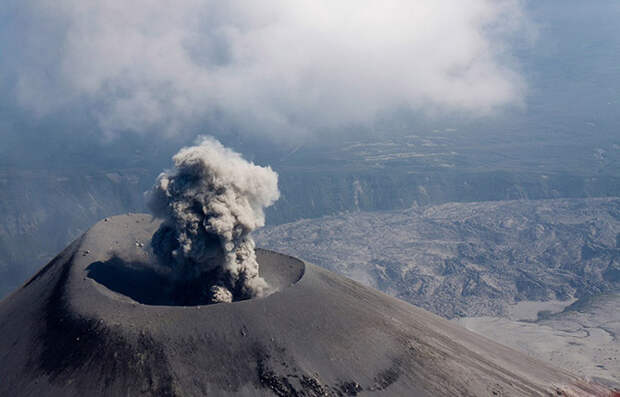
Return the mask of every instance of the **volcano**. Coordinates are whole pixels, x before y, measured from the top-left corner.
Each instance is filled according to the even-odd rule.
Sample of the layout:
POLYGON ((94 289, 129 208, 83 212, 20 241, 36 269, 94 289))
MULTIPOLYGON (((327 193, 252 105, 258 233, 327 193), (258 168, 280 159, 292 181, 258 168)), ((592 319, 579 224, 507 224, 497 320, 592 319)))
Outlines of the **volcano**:
POLYGON ((184 396, 349 396, 360 395, 427 396, 589 395, 612 396, 614 392, 483 338, 433 314, 301 260, 267 250, 256 250, 261 275, 275 291, 268 296, 229 303, 205 304, 200 298, 201 280, 174 281, 154 255, 149 241, 162 222, 144 214, 129 214, 102 220, 70 245, 16 292, 0 302, 0 396, 119 396, 123 395, 184 396))

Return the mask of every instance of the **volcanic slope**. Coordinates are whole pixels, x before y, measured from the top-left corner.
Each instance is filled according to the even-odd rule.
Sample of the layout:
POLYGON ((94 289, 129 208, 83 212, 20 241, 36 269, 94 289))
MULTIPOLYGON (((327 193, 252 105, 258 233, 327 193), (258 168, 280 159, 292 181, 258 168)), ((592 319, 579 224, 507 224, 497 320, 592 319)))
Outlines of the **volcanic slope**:
POLYGON ((608 390, 495 343, 428 312, 323 269, 288 256, 265 250, 257 250, 261 274, 278 291, 264 298, 203 306, 190 285, 174 285, 150 252, 150 239, 160 224, 147 215, 123 215, 99 222, 0 304, 0 396, 110 396, 129 395, 186 396, 219 395, 337 396, 362 395, 419 396, 458 395, 468 396, 549 395, 613 395, 608 390))

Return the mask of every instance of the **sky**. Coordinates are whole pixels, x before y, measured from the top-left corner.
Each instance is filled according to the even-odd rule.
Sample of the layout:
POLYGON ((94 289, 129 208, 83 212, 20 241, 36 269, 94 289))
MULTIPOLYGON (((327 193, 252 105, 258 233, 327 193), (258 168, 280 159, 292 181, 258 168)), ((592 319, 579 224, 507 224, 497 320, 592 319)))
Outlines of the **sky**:
POLYGON ((153 135, 163 139, 195 134, 197 130, 213 129, 286 140, 307 136, 323 129, 337 130, 354 125, 368 125, 383 114, 399 107, 429 114, 464 113, 478 118, 506 108, 523 106, 529 87, 513 51, 516 41, 520 47, 536 41, 536 26, 529 18, 524 1, 514 0, 369 0, 311 1, 265 0, 261 2, 196 0, 173 1, 6 0, 0 12, 0 85, 5 113, 53 126, 56 121, 76 127, 75 134, 93 134, 103 140, 121 139, 129 134, 153 135))

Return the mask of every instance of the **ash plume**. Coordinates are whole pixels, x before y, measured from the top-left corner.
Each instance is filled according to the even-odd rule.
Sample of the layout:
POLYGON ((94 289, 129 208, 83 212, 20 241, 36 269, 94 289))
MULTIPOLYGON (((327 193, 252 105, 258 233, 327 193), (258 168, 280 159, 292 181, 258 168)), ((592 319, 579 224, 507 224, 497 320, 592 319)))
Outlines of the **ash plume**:
POLYGON ((278 175, 269 167, 262 167, 247 161, 238 153, 225 147, 213 138, 202 138, 195 146, 183 148, 173 158, 175 168, 160 174, 150 194, 149 205, 154 215, 165 220, 153 238, 152 245, 155 253, 163 263, 172 267, 174 278, 181 280, 204 280, 201 287, 206 298, 213 302, 225 302, 262 296, 268 293, 269 287, 264 279, 259 276, 259 267, 255 254, 255 243, 249 233, 265 224, 264 208, 270 206, 279 198, 278 175))

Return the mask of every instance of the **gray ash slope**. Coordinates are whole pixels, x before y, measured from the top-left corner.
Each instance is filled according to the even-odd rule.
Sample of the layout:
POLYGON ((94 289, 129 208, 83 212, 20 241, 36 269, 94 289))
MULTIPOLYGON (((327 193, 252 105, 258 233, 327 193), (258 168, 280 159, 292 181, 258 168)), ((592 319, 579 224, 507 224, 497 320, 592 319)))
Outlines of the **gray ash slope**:
POLYGON ((258 251, 261 275, 280 290, 265 298, 204 306, 180 306, 161 276, 148 249, 150 237, 160 224, 147 215, 126 215, 102 221, 68 247, 21 288, 0 303, 0 395, 94 396, 101 395, 258 395, 337 396, 373 394, 413 396, 450 395, 571 395, 578 392, 611 396, 609 391, 490 341, 423 310, 295 258, 263 250, 258 251))

